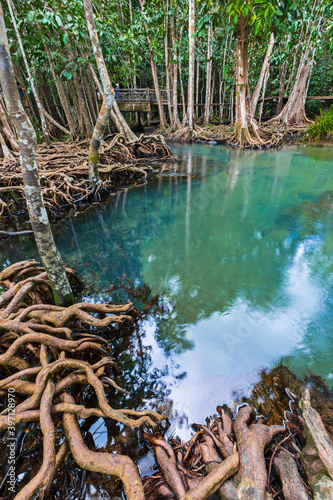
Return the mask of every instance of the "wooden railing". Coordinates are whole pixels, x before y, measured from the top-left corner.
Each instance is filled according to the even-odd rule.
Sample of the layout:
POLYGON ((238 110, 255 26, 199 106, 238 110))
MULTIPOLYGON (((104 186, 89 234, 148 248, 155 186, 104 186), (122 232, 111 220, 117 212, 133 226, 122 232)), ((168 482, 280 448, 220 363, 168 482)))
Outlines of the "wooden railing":
MULTIPOLYGON (((127 102, 131 101, 132 102, 139 102, 148 101, 153 103, 157 103, 157 99, 155 90, 147 88, 148 89, 115 89, 116 95, 116 99, 120 101, 127 102)), ((168 99, 168 94, 167 90, 162 89, 161 92, 162 101, 167 103, 168 99)), ((172 99, 172 92, 170 92, 170 99, 172 99)))

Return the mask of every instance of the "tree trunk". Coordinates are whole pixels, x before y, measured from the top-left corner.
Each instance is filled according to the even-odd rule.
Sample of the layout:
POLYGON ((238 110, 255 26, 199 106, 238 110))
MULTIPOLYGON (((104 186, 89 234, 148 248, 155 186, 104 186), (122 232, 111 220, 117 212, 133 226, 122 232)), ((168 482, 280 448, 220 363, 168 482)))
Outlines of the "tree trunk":
POLYGON ((171 128, 174 128, 173 120, 173 116, 171 106, 171 88, 173 79, 172 70, 171 58, 168 31, 168 11, 165 14, 165 35, 164 39, 165 51, 165 56, 166 78, 166 82, 168 102, 168 108, 171 128))
POLYGON ((309 58, 309 54, 312 48, 308 46, 302 55, 300 60, 295 82, 286 104, 278 116, 269 121, 272 123, 278 123, 283 124, 286 128, 290 125, 305 125, 311 121, 306 118, 305 107, 305 98, 307 86, 307 80, 310 72, 311 62, 309 58))
MULTIPOLYGON (((78 107, 77 111, 81 134, 86 136, 91 137, 93 132, 91 124, 89 118, 82 89, 79 75, 77 71, 72 71, 74 84, 77 97, 78 107)), ((72 69, 75 63, 75 59, 73 50, 69 44, 68 46, 67 52, 68 56, 68 60, 72 69)), ((66 33, 65 29, 62 27, 63 33, 66 33)))
POLYGON ((49 48, 47 44, 43 40, 44 46, 45 52, 46 52, 51 70, 56 86, 62 107, 64 111, 70 131, 70 135, 72 140, 76 137, 76 128, 75 123, 69 101, 62 81, 57 76, 55 72, 54 65, 51 57, 51 53, 49 48))
POLYGON ((115 93, 110 81, 110 80, 100 46, 96 29, 92 9, 91 0, 83 0, 88 28, 89 33, 101 81, 103 86, 104 96, 103 102, 99 114, 93 133, 90 144, 89 155, 89 176, 92 189, 96 189, 100 183, 100 179, 98 167, 98 160, 100 144, 103 137, 104 131, 109 118, 111 109, 115 98, 115 93))
POLYGON ((211 120, 213 116, 214 106, 213 108, 214 98, 215 89, 216 73, 216 68, 214 65, 212 72, 211 92, 210 103, 210 111, 209 120, 211 120))
POLYGON ((178 109, 178 78, 177 55, 176 41, 175 28, 175 18, 173 15, 171 18, 171 35, 173 51, 173 66, 172 64, 173 72, 173 82, 172 86, 173 92, 172 98, 173 102, 173 127, 178 128, 181 126, 179 118, 178 109))
POLYGON ((195 108, 195 118, 198 119, 199 115, 199 105, 198 107, 199 101, 199 85, 200 67, 200 63, 198 59, 196 67, 196 89, 195 108))
POLYGON ((16 34, 20 48, 21 52, 26 68, 28 75, 29 81, 37 106, 40 116, 43 134, 46 144, 50 144, 50 139, 46 122, 44 117, 41 103, 36 89, 34 83, 27 60, 20 35, 18 29, 10 0, 7 0, 7 2, 12 21, 16 34))
POLYGON ((208 35, 207 52, 206 87, 205 104, 204 113, 204 123, 208 125, 210 118, 211 92, 212 84, 212 20, 208 27, 208 35))
POLYGON ((280 80, 279 95, 278 99, 277 110, 276 114, 279 115, 282 110, 283 104, 284 90, 286 73, 287 71, 287 62, 286 59, 283 63, 282 67, 280 80))
MULTIPOLYGON (((164 111, 162 99, 159 85, 156 65, 155 58, 155 54, 152 45, 147 24, 144 22, 146 34, 146 38, 148 43, 150 53, 151 67, 154 85, 159 113, 160 122, 160 126, 162 130, 167 127, 167 123, 164 111)), ((140 5, 143 13, 145 9, 145 0, 140 0, 140 5)))
POLYGON ((189 31, 188 35, 189 43, 189 68, 188 91, 188 106, 187 115, 188 123, 190 131, 192 131, 194 127, 194 88, 195 66, 195 36, 194 38, 195 30, 195 0, 189 0, 189 31))
POLYGON ((273 49, 274 43, 274 35, 275 34, 271 33, 269 43, 264 60, 258 81, 254 89, 251 101, 250 107, 251 117, 254 118, 257 105, 262 87, 263 86, 264 78, 267 73, 266 71, 268 66, 270 57, 273 49))
POLYGON ((261 142, 257 131, 258 129, 257 125, 251 116, 250 107, 250 96, 248 78, 248 17, 245 18, 242 13, 237 20, 237 36, 236 59, 236 113, 235 132, 233 140, 233 143, 242 146, 253 146, 257 141, 261 142))
POLYGON ((270 73, 269 72, 270 64, 268 64, 266 68, 266 71, 263 84, 262 98, 259 109, 259 123, 261 123, 263 110, 266 88, 270 73))
POLYGON ((18 64, 17 62, 13 61, 14 65, 14 73, 15 71, 17 81, 21 81, 22 87, 26 97, 27 103, 31 112, 32 116, 34 118, 36 125, 38 122, 38 118, 36 114, 35 110, 28 93, 27 90, 25 83, 25 76, 24 76, 21 68, 18 64))
POLYGON ((16 140, 14 131, 11 124, 9 120, 10 118, 6 110, 2 97, 0 95, 0 121, 1 133, 3 140, 8 148, 8 154, 6 148, 3 152, 5 157, 10 157, 12 152, 19 152, 19 146, 16 140))
POLYGON ((63 262, 55 244, 42 196, 36 154, 37 141, 35 132, 25 112, 18 93, 13 67, 11 62, 8 42, 1 4, 0 6, 0 79, 3 91, 8 101, 13 122, 18 133, 20 152, 20 159, 27 205, 31 223, 40 256, 51 283, 56 304, 61 305, 68 305, 73 303, 73 294, 67 278, 63 262))
MULTIPOLYGON (((127 142, 132 142, 137 140, 137 136, 134 133, 130 128, 119 109, 118 105, 116 100, 114 100, 112 109, 111 110, 111 117, 119 133, 121 133, 125 138, 127 142)), ((97 88, 100 92, 101 96, 104 95, 104 90, 91 64, 89 66, 92 76, 97 88)))
POLYGON ((67 83, 70 95, 72 99, 73 105, 75 112, 75 119, 78 126, 78 133, 83 136, 84 130, 84 124, 82 115, 80 111, 78 100, 76 95, 74 85, 72 80, 68 80, 67 83))

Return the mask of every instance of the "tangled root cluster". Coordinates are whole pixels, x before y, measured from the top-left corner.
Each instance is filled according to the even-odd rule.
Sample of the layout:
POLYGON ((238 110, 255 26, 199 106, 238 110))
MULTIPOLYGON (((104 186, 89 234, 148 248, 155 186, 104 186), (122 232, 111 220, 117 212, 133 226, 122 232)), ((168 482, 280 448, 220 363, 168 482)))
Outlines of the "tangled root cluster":
MULTIPOLYGON (((105 197, 112 191, 121 186, 135 184, 142 184, 146 182, 148 172, 153 170, 151 161, 176 161, 162 136, 140 136, 137 140, 127 144, 123 135, 117 134, 108 142, 103 142, 100 149, 99 166, 99 171, 102 182, 99 190, 95 192, 90 189, 88 165, 89 140, 67 143, 60 142, 54 143, 49 147, 42 145, 38 146, 37 156, 43 196, 46 208, 51 219, 57 219, 72 209, 105 197)), ((0 217, 11 219, 15 216, 21 216, 27 213, 20 163, 18 159, 4 161, 0 173, 0 217)))
POLYGON ((239 407, 235 417, 226 405, 216 407, 218 413, 207 419, 205 425, 192 424, 194 434, 188 442, 184 443, 172 437, 168 440, 152 434, 145 434, 154 450, 158 471, 143 480, 147 500, 202 500, 208 499, 241 500, 311 500, 311 498, 333 498, 333 444, 317 411, 311 406, 308 389, 304 391, 303 400, 287 388, 290 401, 288 410, 284 414, 284 425, 266 425, 265 417, 257 415, 254 409, 247 404, 239 407))
MULTIPOLYGON (((42 433, 42 464, 34 473, 26 473, 21 481, 16 477, 15 491, 18 499, 33 499, 38 492, 41 498, 49 497, 55 474, 70 452, 81 469, 117 476, 123 483, 127 496, 131 500, 144 498, 143 487, 136 466, 129 457, 92 451, 84 443, 78 419, 86 419, 93 416, 104 419, 110 419, 129 427, 138 428, 145 424, 155 426, 164 418, 153 410, 137 411, 130 409, 115 409, 110 406, 106 393, 106 389, 118 392, 127 392, 113 380, 118 371, 115 361, 111 358, 109 343, 104 337, 106 332, 120 324, 132 321, 133 304, 116 305, 81 302, 65 308, 54 305, 50 283, 43 268, 34 259, 11 265, 0 273, 0 285, 3 290, 0 300, 0 327, 2 334, 0 341, 0 403, 2 410, 0 417, 0 439, 5 445, 20 437, 12 429, 27 428, 34 422, 42 433), (94 393, 95 406, 86 407, 81 401, 82 393, 88 390, 94 393), (15 412, 10 412, 10 400, 15 396, 15 412)), ((10 470, 8 461, 4 465, 3 486, 10 470)), ((68 268, 67 272, 72 282, 77 280, 75 272, 68 268)))

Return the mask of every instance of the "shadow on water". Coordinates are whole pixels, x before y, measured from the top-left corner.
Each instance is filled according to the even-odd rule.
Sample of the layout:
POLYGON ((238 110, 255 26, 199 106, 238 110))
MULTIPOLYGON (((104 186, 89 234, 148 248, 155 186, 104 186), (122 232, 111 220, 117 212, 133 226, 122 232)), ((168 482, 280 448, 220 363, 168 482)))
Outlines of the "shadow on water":
MULTIPOLYGON (((102 290, 129 280, 137 288, 148 282, 153 295, 159 296, 157 309, 145 313, 125 340, 113 340, 115 354, 123 371, 122 382, 131 395, 111 402, 137 408, 149 406, 166 412, 178 434, 186 440, 190 433, 189 422, 201 422, 222 402, 234 407, 247 396, 260 411, 270 418, 282 418, 285 385, 297 384, 295 376, 304 377, 309 367, 314 377, 322 377, 329 393, 333 378, 331 359, 333 341, 331 333, 332 313, 332 268, 331 251, 333 240, 332 212, 333 166, 326 149, 296 148, 258 152, 230 150, 219 146, 173 146, 179 158, 179 171, 187 176, 162 174, 156 181, 141 188, 126 190, 114 196, 108 205, 90 210, 54 226, 56 241, 67 265, 76 268, 86 281, 93 284, 86 293, 86 299, 97 301, 110 296, 118 302, 128 298, 125 288, 114 288, 108 292, 102 290), (260 374, 263 368, 270 369, 279 364, 282 357, 284 366, 270 372, 260 374)), ((115 423, 102 424, 98 421, 86 423, 86 440, 92 447, 127 452, 137 460, 148 453, 135 431, 122 429, 115 423)), ((4 266, 14 261, 37 256, 31 237, 25 236, 18 240, 8 240, 0 250, 4 266)), ((93 488, 97 488, 96 499, 105 490, 113 498, 108 480, 96 475, 83 481, 81 471, 77 476, 91 493, 84 498, 93 498, 93 488)), ((146 474, 150 460, 141 462, 146 474)))

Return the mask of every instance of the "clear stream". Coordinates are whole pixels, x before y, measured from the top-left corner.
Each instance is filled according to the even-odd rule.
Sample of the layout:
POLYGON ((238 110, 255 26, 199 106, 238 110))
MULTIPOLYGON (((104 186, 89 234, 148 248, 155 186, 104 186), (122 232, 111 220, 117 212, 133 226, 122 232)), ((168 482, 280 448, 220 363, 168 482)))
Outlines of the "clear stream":
MULTIPOLYGON (((261 369, 274 366, 282 360, 299 377, 309 369, 324 378, 329 386, 333 383, 332 287, 333 279, 332 249, 333 245, 333 148, 290 147, 277 151, 240 151, 218 146, 191 145, 172 147, 179 159, 179 169, 185 176, 162 174, 159 179, 145 186, 126 190, 113 196, 108 206, 95 208, 54 226, 56 241, 67 265, 76 267, 79 273, 99 287, 107 287, 119 277, 132 280, 136 285, 149 284, 153 294, 161 294, 166 311, 159 317, 151 316, 142 322, 140 336, 132 341, 127 353, 122 356, 126 388, 135 393, 137 400, 149 405, 154 398, 162 398, 178 432, 184 438, 188 432, 188 423, 201 422, 221 403, 233 404, 236 398, 249 393, 261 369)), ((0 251, 4 264, 37 256, 32 238, 25 236, 4 242, 0 251)), ((102 295, 96 294, 89 300, 98 300, 102 295)))

